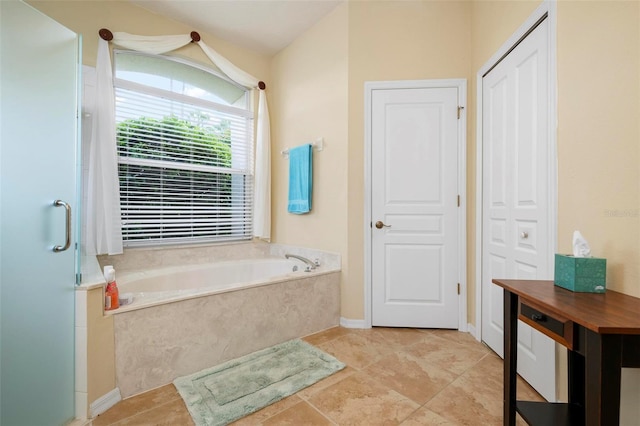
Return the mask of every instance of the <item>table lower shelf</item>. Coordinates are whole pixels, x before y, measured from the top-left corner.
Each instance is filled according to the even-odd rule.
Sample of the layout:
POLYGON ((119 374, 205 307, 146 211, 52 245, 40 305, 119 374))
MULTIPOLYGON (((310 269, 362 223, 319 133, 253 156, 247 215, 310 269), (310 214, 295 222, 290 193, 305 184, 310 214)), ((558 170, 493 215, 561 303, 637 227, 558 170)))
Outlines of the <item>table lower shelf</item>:
POLYGON ((547 426, 551 425, 558 426, 583 426, 585 423, 583 408, 575 404, 521 401, 516 401, 516 410, 529 425, 536 426, 547 426))

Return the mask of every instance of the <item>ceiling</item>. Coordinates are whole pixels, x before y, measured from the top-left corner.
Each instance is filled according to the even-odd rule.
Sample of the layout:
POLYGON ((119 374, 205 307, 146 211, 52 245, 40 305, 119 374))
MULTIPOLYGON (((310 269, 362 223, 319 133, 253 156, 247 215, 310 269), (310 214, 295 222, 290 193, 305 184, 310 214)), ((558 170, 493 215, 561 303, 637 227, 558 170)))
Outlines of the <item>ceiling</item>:
POLYGON ((181 22, 190 26, 195 30, 207 33, 222 39, 265 55, 271 56, 287 46, 300 35, 320 20, 344 0, 129 0, 133 3, 155 13, 181 22))

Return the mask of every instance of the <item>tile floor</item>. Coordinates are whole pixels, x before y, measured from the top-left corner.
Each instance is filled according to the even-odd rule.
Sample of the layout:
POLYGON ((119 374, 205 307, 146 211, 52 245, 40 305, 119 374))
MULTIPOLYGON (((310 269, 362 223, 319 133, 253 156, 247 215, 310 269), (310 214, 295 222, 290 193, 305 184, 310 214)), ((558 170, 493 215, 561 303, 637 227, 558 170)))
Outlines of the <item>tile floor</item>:
MULTIPOLYGON (((429 330, 382 328, 359 330, 336 327, 303 339, 343 361, 347 368, 289 397, 235 422, 234 426, 257 425, 464 425, 502 425, 502 360, 468 334, 450 330, 429 330)), ((92 421, 93 426, 119 425, 193 425, 189 413, 174 386, 171 384, 122 401, 92 421)), ((518 396, 523 399, 543 400, 527 383, 518 378, 518 396)), ((518 424, 526 424, 518 418, 518 424)))

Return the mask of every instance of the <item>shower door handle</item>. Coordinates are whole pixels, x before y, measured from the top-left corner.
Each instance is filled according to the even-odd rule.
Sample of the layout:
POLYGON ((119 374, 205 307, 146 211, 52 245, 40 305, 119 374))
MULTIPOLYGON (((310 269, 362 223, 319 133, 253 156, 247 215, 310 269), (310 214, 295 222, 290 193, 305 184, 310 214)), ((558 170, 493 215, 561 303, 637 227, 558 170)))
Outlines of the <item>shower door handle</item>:
POLYGON ((61 206, 65 208, 66 215, 65 226, 65 245, 61 246, 57 245, 53 247, 53 251, 57 253, 67 250, 71 244, 71 206, 67 203, 61 200, 55 200, 53 204, 56 208, 61 206))

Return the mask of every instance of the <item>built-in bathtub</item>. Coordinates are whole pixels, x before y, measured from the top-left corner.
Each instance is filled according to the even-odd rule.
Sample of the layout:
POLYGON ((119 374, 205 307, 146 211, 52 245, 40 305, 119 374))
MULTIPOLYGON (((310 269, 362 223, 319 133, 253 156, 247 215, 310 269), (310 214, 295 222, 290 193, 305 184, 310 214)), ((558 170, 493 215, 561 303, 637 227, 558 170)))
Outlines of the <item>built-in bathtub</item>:
POLYGON ((133 294, 133 303, 107 312, 114 320, 116 384, 124 398, 170 383, 176 378, 290 339, 304 336, 338 325, 340 308, 340 259, 338 255, 314 250, 267 244, 247 243, 220 248, 149 250, 134 250, 119 256, 100 256, 100 263, 114 265, 120 292, 133 294), (310 272, 304 272, 306 265, 297 259, 285 259, 284 253, 293 253, 313 260, 318 259, 320 266, 310 272))
POLYGON ((120 294, 129 294, 132 298, 132 303, 121 306, 116 313, 128 311, 166 303, 259 286, 268 285, 290 280, 295 280, 325 273, 330 270, 325 266, 321 265, 311 271, 305 271, 305 264, 298 260, 270 257, 262 259, 250 259, 227 261, 217 263, 169 267, 121 274, 117 280, 120 294))

